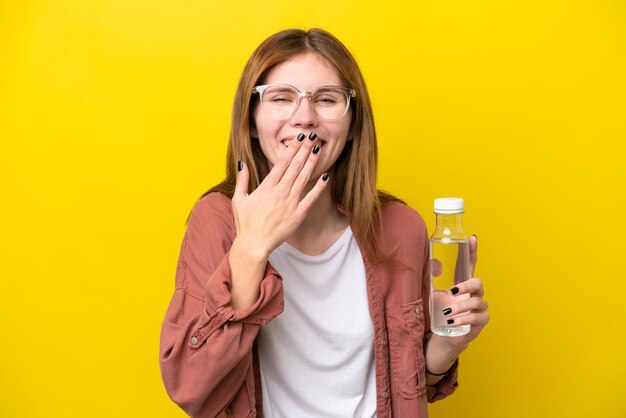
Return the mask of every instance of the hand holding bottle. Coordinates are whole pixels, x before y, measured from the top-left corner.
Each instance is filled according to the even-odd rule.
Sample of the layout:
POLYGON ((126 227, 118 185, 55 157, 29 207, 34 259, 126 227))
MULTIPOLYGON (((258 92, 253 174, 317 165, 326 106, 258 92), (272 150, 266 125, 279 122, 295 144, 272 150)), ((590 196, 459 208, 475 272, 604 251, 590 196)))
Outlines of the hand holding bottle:
MULTIPOLYGON (((484 298, 484 291, 482 281, 477 278, 473 278, 455 285, 446 291, 450 296, 450 302, 441 311, 444 317, 454 320, 451 325, 470 325, 469 332, 461 336, 449 337, 444 337, 436 334, 431 336, 426 353, 426 368, 431 374, 428 378, 431 385, 442 378, 438 374, 447 371, 457 358, 480 333, 489 321, 490 317, 487 311, 488 305, 484 298)), ((477 260, 477 236, 469 237, 470 267, 471 274, 473 277, 477 260)))

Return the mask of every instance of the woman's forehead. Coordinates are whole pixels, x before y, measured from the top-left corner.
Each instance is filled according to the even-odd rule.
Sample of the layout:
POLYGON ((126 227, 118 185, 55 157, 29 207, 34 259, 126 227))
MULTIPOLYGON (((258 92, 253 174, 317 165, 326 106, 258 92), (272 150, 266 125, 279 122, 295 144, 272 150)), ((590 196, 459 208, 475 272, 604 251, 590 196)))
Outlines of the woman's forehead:
POLYGON ((296 55, 273 67, 268 73, 263 82, 264 84, 281 83, 293 85, 301 91, 309 91, 323 85, 343 85, 337 71, 330 62, 318 54, 313 52, 307 52, 305 53, 296 55))

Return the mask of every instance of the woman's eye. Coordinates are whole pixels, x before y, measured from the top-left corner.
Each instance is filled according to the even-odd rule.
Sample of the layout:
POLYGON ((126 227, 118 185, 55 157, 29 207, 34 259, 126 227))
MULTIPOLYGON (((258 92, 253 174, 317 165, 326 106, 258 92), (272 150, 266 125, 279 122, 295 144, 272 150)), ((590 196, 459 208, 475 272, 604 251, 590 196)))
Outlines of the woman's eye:
POLYGON ((327 96, 322 96, 324 97, 319 97, 314 101, 317 103, 324 105, 333 105, 337 103, 337 99, 333 97, 327 96))
POLYGON ((276 103, 289 103, 293 101, 293 100, 291 97, 282 95, 278 95, 269 98, 270 101, 276 103))

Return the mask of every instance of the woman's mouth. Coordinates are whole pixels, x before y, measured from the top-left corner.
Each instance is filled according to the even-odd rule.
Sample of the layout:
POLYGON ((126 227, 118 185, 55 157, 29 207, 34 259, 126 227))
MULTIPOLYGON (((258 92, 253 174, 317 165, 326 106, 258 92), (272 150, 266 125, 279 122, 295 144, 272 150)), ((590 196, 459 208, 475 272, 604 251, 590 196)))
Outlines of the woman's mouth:
MULTIPOLYGON (((285 146, 283 147, 289 147, 289 145, 294 139, 292 138, 288 138, 290 139, 285 139, 280 142, 285 146)), ((326 143, 327 142, 321 139, 317 138, 317 143, 320 147, 321 149, 326 143)))

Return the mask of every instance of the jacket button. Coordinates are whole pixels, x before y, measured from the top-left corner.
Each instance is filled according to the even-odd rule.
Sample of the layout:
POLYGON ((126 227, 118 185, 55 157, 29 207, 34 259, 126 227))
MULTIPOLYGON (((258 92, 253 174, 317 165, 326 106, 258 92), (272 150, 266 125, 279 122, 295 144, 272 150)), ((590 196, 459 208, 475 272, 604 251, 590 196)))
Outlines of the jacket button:
POLYGON ((421 308, 417 307, 416 306, 415 311, 416 316, 419 316, 420 314, 420 309, 421 308))
POLYGON ((381 397, 384 399, 388 399, 389 397, 389 392, 386 391, 381 393, 381 397))
POLYGON ((194 345, 197 344, 198 341, 196 337, 192 337, 191 339, 191 343, 194 345))
POLYGON ((382 340, 380 343, 380 344, 382 347, 386 347, 387 345, 387 340, 382 340))

